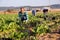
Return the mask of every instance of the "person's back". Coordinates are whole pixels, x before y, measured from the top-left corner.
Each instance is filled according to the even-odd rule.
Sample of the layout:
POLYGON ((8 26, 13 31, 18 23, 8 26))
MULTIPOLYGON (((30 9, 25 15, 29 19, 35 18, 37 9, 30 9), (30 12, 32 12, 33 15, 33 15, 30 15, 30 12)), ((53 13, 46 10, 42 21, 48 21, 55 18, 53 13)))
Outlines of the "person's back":
POLYGON ((46 14, 48 11, 48 9, 43 9, 43 13, 46 14))
POLYGON ((36 11, 34 10, 32 10, 32 15, 34 15, 35 17, 36 11))

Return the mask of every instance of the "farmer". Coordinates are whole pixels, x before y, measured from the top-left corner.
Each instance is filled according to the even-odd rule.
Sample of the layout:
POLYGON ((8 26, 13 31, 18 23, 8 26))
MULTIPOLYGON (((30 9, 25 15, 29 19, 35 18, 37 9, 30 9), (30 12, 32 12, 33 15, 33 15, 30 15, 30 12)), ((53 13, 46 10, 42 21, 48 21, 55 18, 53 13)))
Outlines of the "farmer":
POLYGON ((32 15, 35 16, 36 14, 36 10, 32 10, 32 15))
POLYGON ((48 9, 44 8, 46 9, 43 9, 44 17, 45 20, 46 18, 46 14, 48 13, 48 9))
POLYGON ((20 10, 18 14, 19 18, 19 19, 23 24, 23 21, 26 21, 27 23, 28 17, 27 12, 24 11, 26 10, 22 7, 21 9, 20 7, 20 10))
POLYGON ((43 9, 43 13, 46 14, 47 14, 48 10, 49 9, 43 9))

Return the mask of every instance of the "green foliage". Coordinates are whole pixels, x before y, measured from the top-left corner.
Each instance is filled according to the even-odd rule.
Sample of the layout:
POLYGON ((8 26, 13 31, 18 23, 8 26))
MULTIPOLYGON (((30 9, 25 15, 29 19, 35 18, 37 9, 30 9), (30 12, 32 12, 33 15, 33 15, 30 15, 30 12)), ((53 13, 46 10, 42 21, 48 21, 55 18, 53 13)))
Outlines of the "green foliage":
POLYGON ((1 14, 0 17, 0 35, 1 33, 0 37, 3 38, 3 37, 8 38, 12 38, 16 40, 21 40, 24 39, 22 40, 28 39, 29 40, 30 38, 31 37, 31 40, 34 39, 32 40, 36 40, 35 36, 36 38, 36 34, 41 34, 51 32, 51 29, 57 29, 57 25, 59 28, 60 24, 60 13, 51 14, 53 13, 50 14, 50 13, 46 15, 46 20, 44 20, 44 14, 39 14, 35 16, 29 15, 29 19, 27 23, 25 22, 21 24, 21 22, 19 22, 18 15, 16 14, 1 14), (29 29, 30 31, 29 27, 32 28, 30 33, 29 29), (30 36, 31 34, 32 36, 32 37, 30 36), (33 36, 32 34, 33 32, 33 36), (54 20, 53 21, 53 19, 54 19, 54 20))
POLYGON ((49 26, 45 24, 40 24, 42 25, 38 25, 37 28, 36 32, 40 34, 50 32, 49 27, 49 26))

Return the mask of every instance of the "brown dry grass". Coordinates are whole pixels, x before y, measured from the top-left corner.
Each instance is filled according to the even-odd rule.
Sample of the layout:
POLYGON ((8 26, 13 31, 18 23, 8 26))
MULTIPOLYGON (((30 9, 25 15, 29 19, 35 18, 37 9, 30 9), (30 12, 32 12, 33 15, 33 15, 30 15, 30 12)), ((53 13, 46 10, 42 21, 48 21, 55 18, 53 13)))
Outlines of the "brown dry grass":
MULTIPOLYGON (((0 14, 18 14, 18 11, 14 10, 16 11, 7 12, 9 11, 0 11, 0 14)), ((54 13, 60 12, 60 9, 50 9, 49 12, 54 13)), ((32 11, 26 11, 30 14, 31 14, 32 11)), ((41 10, 40 12, 36 12, 39 13, 43 13, 41 10)))

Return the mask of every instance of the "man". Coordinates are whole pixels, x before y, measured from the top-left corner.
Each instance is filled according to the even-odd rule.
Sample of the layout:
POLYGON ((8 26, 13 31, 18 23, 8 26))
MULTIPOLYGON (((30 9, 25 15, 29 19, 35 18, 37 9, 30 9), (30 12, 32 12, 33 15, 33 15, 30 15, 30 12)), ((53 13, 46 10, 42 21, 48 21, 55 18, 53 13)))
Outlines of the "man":
POLYGON ((44 17, 45 21, 46 19, 46 14, 48 13, 48 9, 43 9, 44 17))
POLYGON ((25 10, 22 6, 22 8, 20 8, 20 10, 18 14, 20 20, 23 24, 23 21, 27 21, 28 19, 27 11, 26 13, 25 10))
POLYGON ((36 10, 32 10, 32 15, 35 16, 36 14, 36 10))

